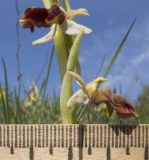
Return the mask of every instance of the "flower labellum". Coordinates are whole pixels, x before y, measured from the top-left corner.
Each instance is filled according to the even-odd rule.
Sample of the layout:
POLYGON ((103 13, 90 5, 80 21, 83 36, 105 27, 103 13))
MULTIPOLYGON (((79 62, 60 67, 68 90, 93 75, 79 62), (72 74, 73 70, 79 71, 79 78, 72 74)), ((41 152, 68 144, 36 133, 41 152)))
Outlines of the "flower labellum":
POLYGON ((83 93, 83 90, 79 89, 81 90, 79 90, 73 94, 73 96, 69 99, 67 103, 67 107, 70 108, 75 105, 87 105, 89 103, 89 99, 87 95, 83 93))
POLYGON ((105 87, 101 89, 97 89, 99 84, 104 82, 108 79, 103 78, 105 77, 100 77, 95 79, 89 83, 87 84, 85 84, 83 80, 78 74, 71 71, 68 72, 77 80, 77 82, 81 89, 74 93, 67 103, 67 107, 71 107, 79 104, 80 105, 84 105, 89 104, 89 102, 93 104, 98 105, 102 103, 104 103, 108 106, 107 107, 109 114, 109 116, 111 116, 113 112, 114 109, 120 117, 123 118, 128 118, 132 116, 138 117, 138 114, 137 114, 134 106, 127 100, 123 97, 118 95, 113 94, 110 88, 109 87, 105 87))
POLYGON ((121 118, 127 118, 133 116, 138 117, 138 114, 137 114, 134 106, 127 100, 123 97, 118 95, 112 94, 114 95, 108 95, 104 92, 103 92, 106 97, 107 97, 108 101, 107 101, 111 106, 117 113, 121 118))
POLYGON ((36 26, 37 28, 44 27, 51 27, 51 31, 47 34, 41 38, 37 40, 32 43, 34 45, 41 44, 50 41, 54 36, 56 32, 55 29, 55 24, 60 25, 61 28, 63 32, 69 35, 76 35, 78 34, 83 30, 85 34, 88 34, 92 32, 93 31, 89 28, 83 25, 78 24, 71 19, 75 17, 75 16, 82 15, 88 15, 88 11, 87 10, 83 8, 76 10, 72 10, 67 12, 61 7, 56 3, 54 3, 49 9, 37 7, 33 7, 27 8, 24 12, 23 16, 20 17, 19 21, 20 25, 24 28, 29 28, 33 33, 36 26))

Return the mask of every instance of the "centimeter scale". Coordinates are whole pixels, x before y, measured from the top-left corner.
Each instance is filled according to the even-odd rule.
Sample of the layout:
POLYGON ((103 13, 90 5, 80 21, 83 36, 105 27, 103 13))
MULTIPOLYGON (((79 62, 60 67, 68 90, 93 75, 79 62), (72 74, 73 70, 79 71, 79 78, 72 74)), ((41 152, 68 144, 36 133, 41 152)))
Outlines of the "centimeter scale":
POLYGON ((55 125, 0 125, 0 160, 149 160, 149 125, 142 124, 140 125, 103 125, 99 124, 83 125, 55 125))

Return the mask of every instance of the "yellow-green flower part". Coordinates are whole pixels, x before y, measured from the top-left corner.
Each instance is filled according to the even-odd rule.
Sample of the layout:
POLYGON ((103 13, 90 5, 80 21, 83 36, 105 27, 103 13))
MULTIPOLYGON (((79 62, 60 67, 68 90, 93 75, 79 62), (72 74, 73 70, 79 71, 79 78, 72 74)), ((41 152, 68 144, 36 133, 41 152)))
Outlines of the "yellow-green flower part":
POLYGON ((86 85, 83 80, 81 76, 74 72, 70 71, 69 70, 69 75, 70 73, 72 77, 73 76, 76 79, 77 83, 80 87, 81 89, 74 93, 70 99, 69 99, 67 103, 67 107, 69 108, 75 105, 75 104, 79 105, 80 104, 85 105, 92 101, 96 104, 96 99, 97 97, 99 103, 99 98, 102 102, 103 101, 107 99, 103 93, 98 91, 97 89, 99 85, 100 84, 108 80, 103 77, 99 77, 95 79, 86 85))

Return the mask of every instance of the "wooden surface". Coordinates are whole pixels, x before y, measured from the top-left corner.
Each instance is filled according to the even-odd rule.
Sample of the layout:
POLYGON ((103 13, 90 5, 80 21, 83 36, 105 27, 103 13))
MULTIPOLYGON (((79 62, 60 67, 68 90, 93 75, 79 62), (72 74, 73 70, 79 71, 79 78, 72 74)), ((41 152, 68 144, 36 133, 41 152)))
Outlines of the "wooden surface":
POLYGON ((120 160, 149 160, 149 125, 128 126, 108 125, 0 125, 0 160, 63 160, 120 160))

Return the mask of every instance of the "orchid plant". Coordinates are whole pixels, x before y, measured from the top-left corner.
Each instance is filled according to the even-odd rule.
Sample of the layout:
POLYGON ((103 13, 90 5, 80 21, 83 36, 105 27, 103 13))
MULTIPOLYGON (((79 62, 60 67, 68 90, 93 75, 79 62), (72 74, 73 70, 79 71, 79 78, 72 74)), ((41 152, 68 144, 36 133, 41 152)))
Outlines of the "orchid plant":
MULTIPOLYGON (((74 17, 81 15, 89 16, 89 14, 87 10, 83 8, 77 9, 75 10, 71 9, 70 5, 68 0, 61 1, 55 0, 43 0, 45 7, 30 7, 26 9, 22 15, 19 20, 20 25, 24 28, 29 28, 31 32, 34 32, 35 28, 45 27, 49 27, 50 31, 44 36, 32 42, 32 45, 36 45, 40 44, 45 43, 53 39, 57 57, 59 68, 61 81, 60 104, 61 114, 63 122, 69 124, 76 123, 76 119, 77 107, 78 105, 99 104, 105 102, 108 108, 110 117, 115 109, 118 115, 122 117, 137 116, 134 106, 122 97, 114 94, 112 92, 108 87, 97 90, 99 85, 107 80, 105 77, 99 77, 95 79, 91 82, 86 85, 80 75, 80 64, 78 58, 81 41, 83 35, 91 33, 93 30, 81 24, 79 24, 74 21, 74 17), (72 78, 73 76, 76 80, 81 89, 73 94, 72 83, 72 78), (78 74, 74 72, 75 70, 78 74)), ((111 67, 119 53, 133 25, 133 23, 119 47, 115 55, 114 54, 115 59, 112 59, 105 76, 106 76, 111 67)))

